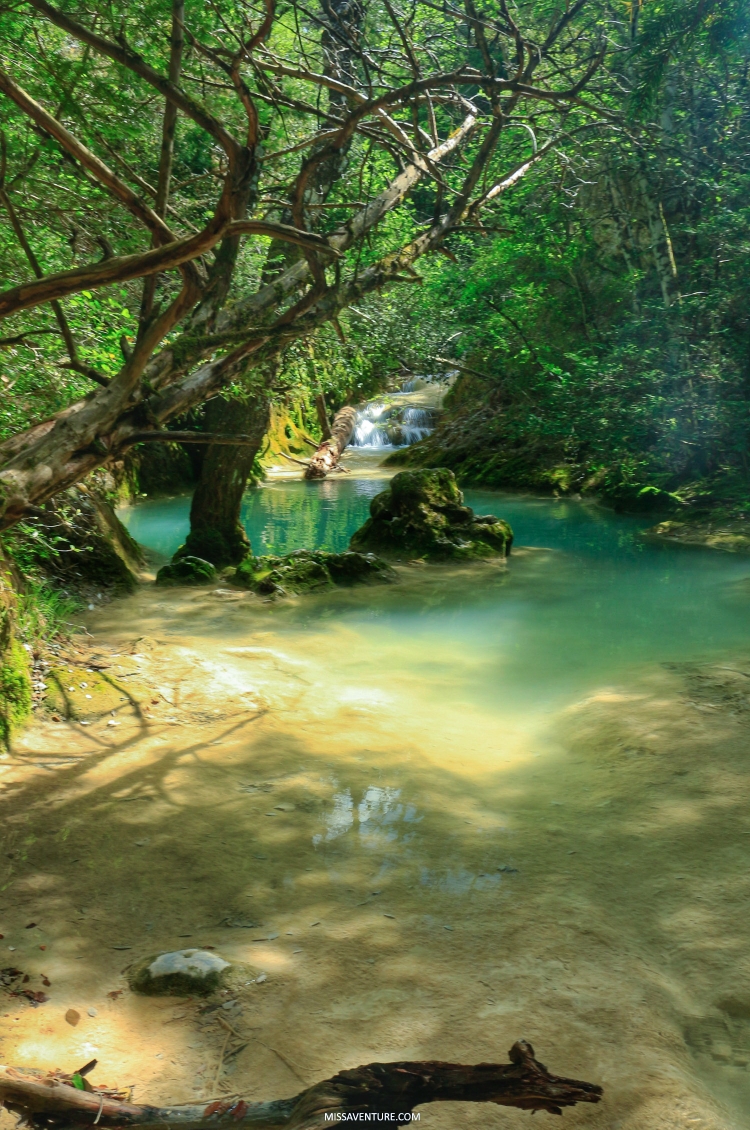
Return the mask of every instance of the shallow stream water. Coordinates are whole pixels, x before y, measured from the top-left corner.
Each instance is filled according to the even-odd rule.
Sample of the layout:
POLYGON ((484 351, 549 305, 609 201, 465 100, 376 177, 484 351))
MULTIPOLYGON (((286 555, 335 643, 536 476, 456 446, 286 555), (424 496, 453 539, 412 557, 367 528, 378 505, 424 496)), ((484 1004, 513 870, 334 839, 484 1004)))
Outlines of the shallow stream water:
MULTIPOLYGON (((269 602, 225 589, 142 589, 89 615, 90 648, 131 697, 113 716, 91 717, 89 725, 40 723, 27 733, 0 775, 8 865, 0 927, 20 966, 49 975, 51 1003, 20 1015, 1 1052, 5 1061, 45 1065, 96 1054, 118 1082, 137 1081, 139 1096, 173 1101, 229 1090, 277 1098, 353 1064, 394 1059, 501 1061, 515 1038, 527 1037, 552 1071, 603 1084, 605 1102, 566 1113, 561 1125, 602 1130, 746 1130, 750 1125, 750 646, 750 561, 733 555, 653 546, 638 535, 645 524, 580 502, 467 492, 472 507, 508 518, 517 538, 510 561, 455 567, 406 565, 396 584, 269 602), (230 1004, 233 1026, 247 1037, 247 1047, 222 1066, 223 1031, 201 1021, 194 1002, 173 1006, 130 995, 121 973, 126 961, 185 945, 209 945, 262 973, 230 1004), (69 1005, 84 1016, 74 1032, 60 1020, 69 1005)), ((313 544, 342 549, 384 480, 362 457, 351 460, 352 474, 317 484, 278 479, 247 495, 245 519, 255 550, 281 552, 313 544)), ((187 501, 145 502, 124 515, 134 536, 158 553, 173 552, 186 530, 187 501)), ((521 1128, 530 1115, 483 1106, 425 1107, 422 1125, 521 1128)))

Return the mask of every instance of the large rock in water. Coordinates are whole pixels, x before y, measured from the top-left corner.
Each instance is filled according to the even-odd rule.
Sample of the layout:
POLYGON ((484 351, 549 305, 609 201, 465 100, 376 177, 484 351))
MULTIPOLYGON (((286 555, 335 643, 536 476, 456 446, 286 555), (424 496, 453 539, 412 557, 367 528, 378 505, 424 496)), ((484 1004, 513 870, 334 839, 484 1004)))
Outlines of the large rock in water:
POLYGON ((392 479, 390 488, 373 499, 370 508, 371 518, 351 537, 351 550, 379 552, 391 556, 437 559, 462 559, 509 554, 513 538, 510 525, 495 516, 476 516, 471 508, 464 505, 463 494, 458 488, 453 472, 444 467, 401 472, 392 479))
POLYGON ((353 552, 335 553, 320 551, 300 550, 282 557, 267 556, 259 557, 249 556, 237 567, 232 582, 241 587, 248 588, 262 595, 312 593, 332 588, 336 585, 345 586, 391 580, 394 573, 387 564, 373 555, 353 552))
POLYGON ((232 965, 214 953, 198 949, 187 949, 180 951, 168 952, 148 959, 135 968, 129 978, 130 987, 135 991, 148 995, 173 995, 177 996, 208 995, 220 987, 232 965))

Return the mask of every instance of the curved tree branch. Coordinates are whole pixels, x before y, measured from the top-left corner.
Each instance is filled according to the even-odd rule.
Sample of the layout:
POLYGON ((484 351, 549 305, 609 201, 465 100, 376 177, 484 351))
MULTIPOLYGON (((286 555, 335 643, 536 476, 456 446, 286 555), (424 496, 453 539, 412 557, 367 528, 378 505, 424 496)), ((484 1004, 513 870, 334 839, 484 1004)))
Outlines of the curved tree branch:
POLYGON ((42 129, 52 137, 74 158, 113 196, 117 199, 152 232, 159 243, 174 240, 174 235, 161 217, 122 181, 93 153, 76 138, 6 73, 0 70, 0 89, 29 117, 42 129))
POLYGON ((126 256, 116 256, 64 272, 42 277, 0 293, 0 318, 11 314, 82 291, 143 277, 174 268, 190 262, 213 248, 223 237, 254 234, 278 239, 332 255, 336 254, 322 236, 299 230, 287 225, 257 220, 238 220, 207 228, 197 234, 145 251, 126 256))

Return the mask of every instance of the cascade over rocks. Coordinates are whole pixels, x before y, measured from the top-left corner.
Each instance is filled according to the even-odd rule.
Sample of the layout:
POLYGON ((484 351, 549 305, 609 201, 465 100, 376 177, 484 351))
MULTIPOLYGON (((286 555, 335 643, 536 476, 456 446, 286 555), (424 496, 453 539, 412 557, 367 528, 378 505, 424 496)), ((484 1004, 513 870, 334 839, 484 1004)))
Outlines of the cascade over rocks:
POLYGON ((434 559, 465 559, 495 555, 508 556, 514 536, 508 523, 492 515, 476 516, 471 508, 465 506, 453 472, 444 467, 401 472, 394 477, 389 489, 373 498, 370 508, 371 518, 351 537, 350 548, 357 551, 375 551, 391 556, 424 557, 434 559))
POLYGON ((288 593, 298 594, 325 590, 334 587, 393 580, 394 573, 388 564, 373 555, 348 551, 340 554, 321 551, 300 550, 286 556, 247 557, 236 570, 232 582, 241 587, 248 588, 262 595, 284 595, 288 593))

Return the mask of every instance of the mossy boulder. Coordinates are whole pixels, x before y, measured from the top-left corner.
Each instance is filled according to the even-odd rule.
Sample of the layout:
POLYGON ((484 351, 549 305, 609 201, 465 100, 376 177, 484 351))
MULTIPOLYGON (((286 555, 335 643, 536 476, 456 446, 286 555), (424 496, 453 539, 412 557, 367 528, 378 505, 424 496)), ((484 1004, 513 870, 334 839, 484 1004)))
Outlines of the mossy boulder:
POLYGON ((232 582, 241 587, 250 589, 262 595, 300 594, 324 591, 335 586, 346 586, 391 580, 393 572, 386 563, 373 555, 348 551, 340 554, 318 551, 300 550, 285 556, 248 557, 237 567, 232 582))
POLYGON ((197 949, 188 949, 160 954, 149 958, 131 970, 128 980, 132 990, 146 995, 207 996, 222 987, 231 969, 231 964, 213 952, 197 949))
POLYGON ((233 528, 221 530, 204 525, 200 528, 189 533, 184 544, 177 549, 172 558, 173 562, 189 557, 205 560, 220 568, 229 565, 236 565, 243 560, 250 550, 250 543, 242 526, 238 521, 233 528))
POLYGON ((446 468, 427 468, 402 472, 393 478, 389 489, 376 496, 370 506, 371 517, 352 537, 350 544, 353 551, 372 551, 398 557, 416 557, 439 560, 464 559, 509 554, 513 539, 512 531, 508 523, 494 516, 477 516, 465 503, 453 472, 446 468))
POLYGON ((186 556, 175 560, 164 566, 159 570, 156 576, 156 583, 163 586, 186 585, 206 585, 215 582, 217 574, 214 566, 210 562, 198 557, 186 556))

